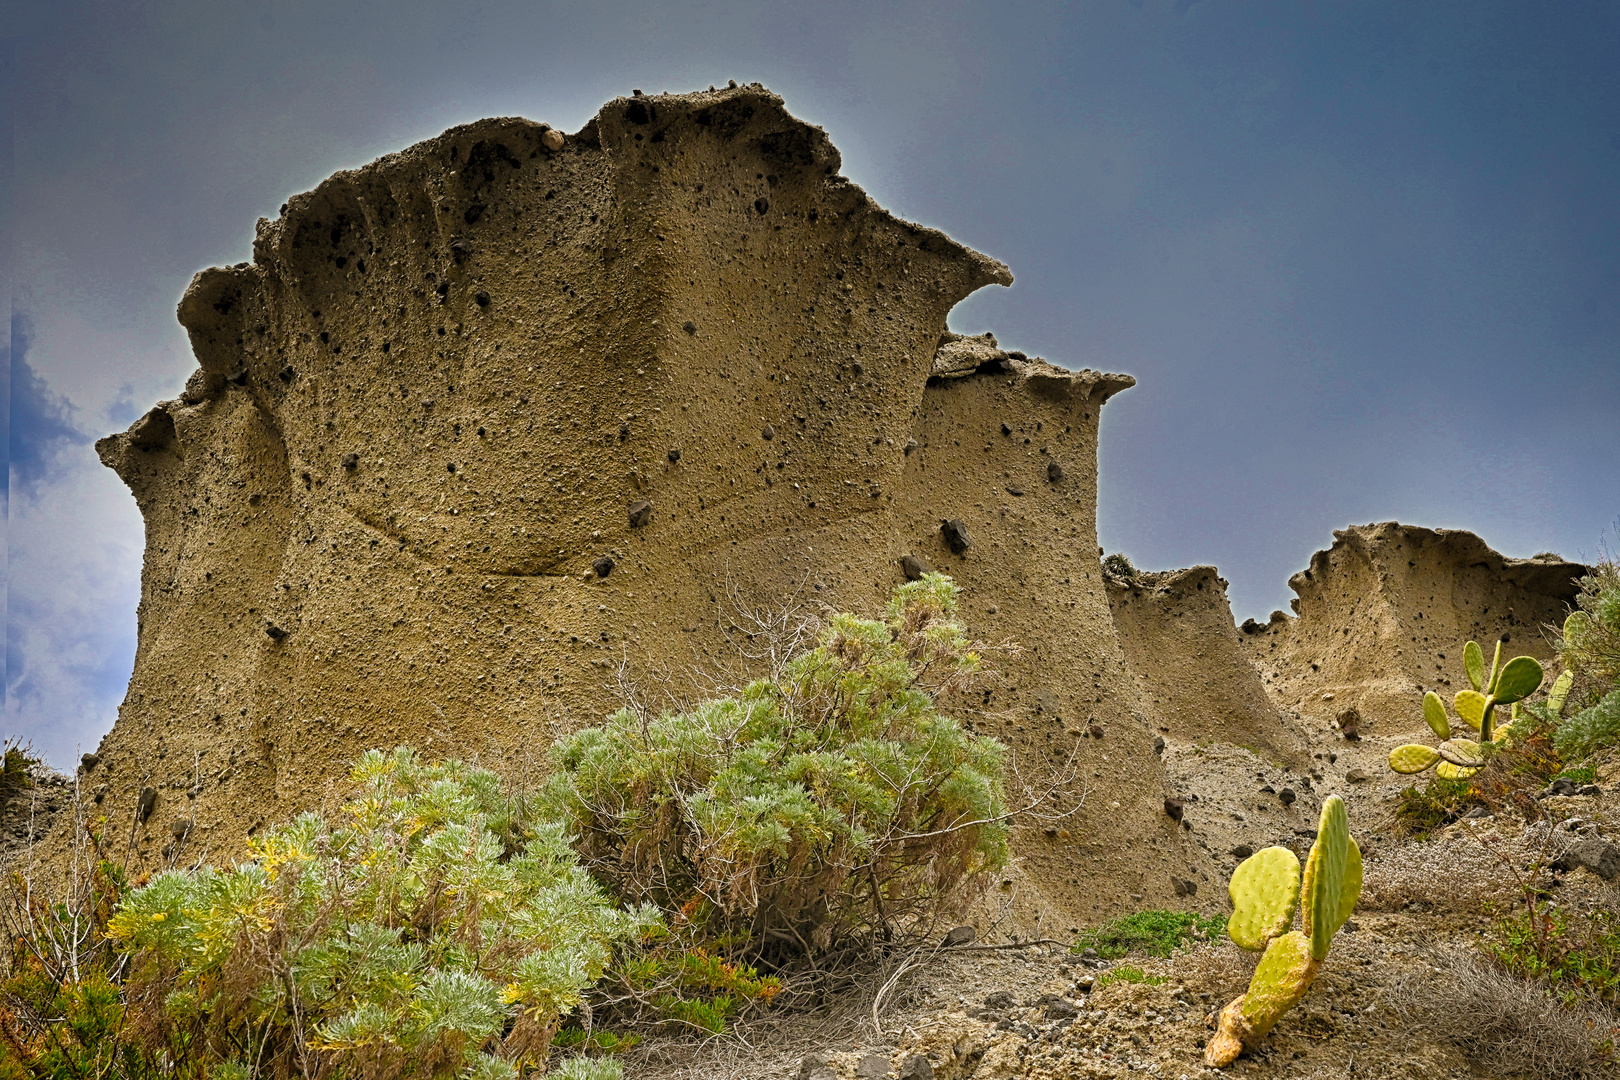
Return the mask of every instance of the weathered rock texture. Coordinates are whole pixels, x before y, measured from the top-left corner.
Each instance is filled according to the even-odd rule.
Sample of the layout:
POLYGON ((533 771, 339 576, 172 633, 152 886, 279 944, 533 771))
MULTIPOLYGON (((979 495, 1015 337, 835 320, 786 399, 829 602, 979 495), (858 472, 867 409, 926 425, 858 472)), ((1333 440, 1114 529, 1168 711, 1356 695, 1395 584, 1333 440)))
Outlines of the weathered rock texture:
POLYGON ((1224 742, 1248 748, 1262 757, 1299 766, 1309 764, 1302 738, 1270 697, 1242 645, 1227 598, 1226 583, 1211 565, 1181 570, 1139 573, 1134 579, 1106 578, 1113 619, 1128 665, 1140 685, 1144 701, 1155 716, 1155 726, 1170 740, 1186 743, 1224 742))
POLYGON ((1005 266, 886 213, 840 174, 837 150, 759 86, 680 96, 618 98, 572 136, 518 119, 480 121, 329 180, 259 225, 253 263, 199 273, 179 308, 200 365, 186 390, 98 448, 136 494, 148 528, 138 653, 129 693, 96 770, 109 819, 128 822, 144 785, 159 792, 139 850, 154 859, 175 816, 196 817, 196 839, 224 858, 257 826, 316 803, 359 750, 405 742, 438 754, 539 754, 558 731, 594 722, 616 704, 611 675, 622 661, 684 690, 686 675, 735 657, 722 629, 729 591, 767 605, 797 592, 831 607, 875 611, 911 555, 953 575, 966 589, 969 624, 983 638, 1021 643, 978 724, 1012 743, 1026 769, 1075 757, 1081 770, 1051 806, 1086 805, 1059 830, 1030 829, 1018 839, 1032 877, 1062 908, 1087 916, 1163 899, 1199 854, 1162 810, 1165 778, 1115 637, 1095 552, 1096 438, 1101 406, 1132 378, 1059 368, 944 332, 950 307, 980 286, 1012 282, 1005 266))
POLYGON ((1462 647, 1470 639, 1480 642, 1489 658, 1497 640, 1504 640, 1503 657, 1523 654, 1546 660, 1553 654, 1546 627, 1563 622, 1585 566, 1550 557, 1524 560, 1503 557, 1473 533, 1385 523, 1336 530, 1332 547, 1314 554, 1308 568, 1290 578, 1297 619, 1277 611, 1268 624, 1245 623, 1242 641, 1278 703, 1310 717, 1333 720, 1352 707, 1360 714, 1363 732, 1406 732, 1423 728, 1420 703, 1423 692, 1434 688, 1446 699, 1467 685, 1462 664, 1462 647))

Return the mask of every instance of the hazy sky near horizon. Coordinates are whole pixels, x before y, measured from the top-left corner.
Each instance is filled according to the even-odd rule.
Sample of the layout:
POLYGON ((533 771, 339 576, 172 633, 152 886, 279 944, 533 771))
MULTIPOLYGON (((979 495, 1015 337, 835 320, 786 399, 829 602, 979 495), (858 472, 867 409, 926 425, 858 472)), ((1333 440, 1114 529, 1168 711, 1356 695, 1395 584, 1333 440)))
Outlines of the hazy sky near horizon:
POLYGON ((58 0, 50 5, 3 0, 0 44, 0 281, 11 301, 9 333, 5 735, 26 737, 62 768, 110 729, 133 661, 142 533, 132 496, 95 458, 92 442, 179 391, 194 364, 173 308, 196 269, 250 259, 254 220, 331 174, 481 116, 522 115, 574 131, 612 96, 759 80, 832 136, 849 176, 894 214, 939 228, 1014 268, 1015 287, 985 289, 956 308, 950 324, 1064 365, 1130 372, 1140 383, 1104 410, 1099 519, 1102 543, 1149 569, 1213 562, 1224 572, 1237 619, 1288 606, 1287 579, 1343 525, 1389 519, 1474 530, 1504 554, 1594 556, 1620 505, 1620 3, 1111 1, 1081 3, 484 3, 58 0))

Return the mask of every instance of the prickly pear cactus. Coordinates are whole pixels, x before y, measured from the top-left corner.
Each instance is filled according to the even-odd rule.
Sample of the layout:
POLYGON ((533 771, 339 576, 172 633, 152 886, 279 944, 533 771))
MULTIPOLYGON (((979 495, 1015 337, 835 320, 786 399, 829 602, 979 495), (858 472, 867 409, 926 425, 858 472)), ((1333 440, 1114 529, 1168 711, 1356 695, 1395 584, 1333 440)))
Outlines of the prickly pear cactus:
POLYGON ((1267 848, 1245 860, 1234 873, 1229 887, 1235 911, 1228 923, 1230 936, 1241 947, 1266 949, 1246 993, 1225 1006, 1219 1017, 1217 1032, 1205 1049, 1205 1064, 1219 1069, 1231 1063, 1246 1048, 1252 1048, 1269 1033, 1280 1017, 1306 994, 1329 950, 1332 937, 1351 915, 1362 884, 1362 862, 1359 849, 1350 835, 1345 807, 1338 795, 1324 801, 1317 835, 1300 881, 1298 860, 1286 848, 1267 848), (1290 931, 1294 909, 1301 899, 1303 931, 1290 931))
POLYGON ((1300 893, 1300 862, 1293 852, 1284 847, 1274 846, 1257 851, 1237 868, 1229 882, 1229 892, 1234 910, 1227 924, 1228 934, 1235 943, 1246 950, 1257 951, 1265 949, 1271 940, 1287 931, 1292 924, 1300 893))
MULTIPOLYGON (((1397 773, 1414 774, 1435 766, 1439 775, 1450 780, 1471 777, 1488 763, 1492 754, 1513 735, 1511 722, 1498 728, 1493 718, 1496 706, 1514 706, 1513 719, 1518 717, 1517 703, 1539 689, 1545 675, 1539 663, 1531 656, 1514 657, 1503 666, 1499 641, 1490 668, 1486 668, 1482 648, 1471 640, 1464 648, 1464 666, 1471 688, 1455 694, 1452 705, 1458 718, 1478 735, 1477 740, 1455 737, 1442 700, 1433 690, 1425 694, 1423 701, 1424 720, 1441 742, 1436 749, 1420 744, 1401 745, 1390 752, 1389 767, 1397 773)), ((1562 682, 1565 694, 1569 685, 1561 680, 1553 689, 1555 693, 1562 682)))

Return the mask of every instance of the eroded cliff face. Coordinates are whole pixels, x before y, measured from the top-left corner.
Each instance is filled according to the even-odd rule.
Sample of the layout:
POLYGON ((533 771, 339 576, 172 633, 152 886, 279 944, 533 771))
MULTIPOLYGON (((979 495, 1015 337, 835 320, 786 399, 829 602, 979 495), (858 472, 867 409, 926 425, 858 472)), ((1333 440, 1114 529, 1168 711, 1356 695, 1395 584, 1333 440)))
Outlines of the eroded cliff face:
POLYGON ((756 86, 679 96, 618 98, 573 135, 521 119, 482 120, 329 180, 259 225, 253 263, 199 273, 179 306, 200 366, 184 393, 97 447, 135 492, 148 527, 138 653, 128 696, 88 781, 112 821, 130 821, 145 787, 157 805, 137 831, 142 859, 157 859, 176 821, 196 821, 186 843, 229 858, 256 827, 317 803, 361 749, 409 742, 434 754, 540 757, 558 732, 596 721, 618 704, 613 675, 621 665, 679 696, 692 676, 736 659, 723 618, 733 601, 771 606, 794 594, 832 609, 872 610, 920 559, 964 585, 969 626, 982 637, 1021 644, 975 723, 1010 742, 1033 775, 1042 761, 1078 763, 1052 806, 1086 805, 1059 830, 1027 829, 1017 839, 1033 881, 1077 917, 1141 905, 1130 894, 1162 897, 1200 856, 1164 812, 1165 778, 1115 635, 1095 553, 1096 437, 1101 407, 1130 377, 1068 371, 944 330, 950 307, 978 287, 1012 282, 1008 269, 937 232, 894 219, 838 173, 839 156, 822 132, 787 115, 779 98, 756 86))
POLYGON ((1278 704, 1319 720, 1334 721, 1352 707, 1359 714, 1362 732, 1396 733, 1423 729, 1420 705, 1425 690, 1438 690, 1447 700, 1467 683, 1462 668, 1462 647, 1470 639, 1480 642, 1490 656, 1494 641, 1503 640, 1503 657, 1525 654, 1545 661, 1553 655, 1548 626, 1562 623, 1586 567, 1554 557, 1515 560, 1498 554, 1474 533, 1385 523, 1336 530, 1332 547, 1314 554, 1308 568, 1290 578, 1297 618, 1276 611, 1267 624, 1246 623, 1240 638, 1278 704))
POLYGON ((1290 715, 1284 714, 1268 695, 1261 676, 1244 650, 1226 593, 1227 583, 1213 566, 1200 566, 1182 570, 1139 573, 1133 580, 1106 578, 1112 616, 1127 663, 1141 688, 1143 700, 1155 716, 1155 726, 1168 740, 1199 745, 1217 741, 1249 748, 1258 756, 1298 767, 1309 766, 1309 755, 1290 715))

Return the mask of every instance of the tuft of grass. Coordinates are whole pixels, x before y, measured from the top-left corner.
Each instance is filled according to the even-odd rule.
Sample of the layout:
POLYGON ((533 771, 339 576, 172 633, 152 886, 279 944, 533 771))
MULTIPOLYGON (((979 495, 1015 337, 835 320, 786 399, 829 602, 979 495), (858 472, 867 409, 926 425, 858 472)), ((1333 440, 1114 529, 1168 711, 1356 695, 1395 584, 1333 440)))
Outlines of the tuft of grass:
POLYGON ((1590 997, 1561 1000, 1538 983, 1513 976, 1472 949, 1459 948, 1433 954, 1421 973, 1412 975, 1396 992, 1396 1003, 1408 1022, 1400 1036, 1409 1042, 1451 1043, 1476 1066, 1492 1075, 1532 1076, 1540 1080, 1593 1080, 1614 1075, 1614 1034, 1620 1019, 1611 1006, 1590 997))
POLYGON ((1395 817, 1401 828, 1416 839, 1425 840, 1436 830, 1459 819, 1478 798, 1473 785, 1466 780, 1451 780, 1432 776, 1422 790, 1410 785, 1401 791, 1395 817))
POLYGON ((1150 910, 1125 916, 1093 929, 1082 932, 1076 939, 1071 951, 1077 953, 1089 948, 1095 949, 1099 957, 1112 960, 1133 953, 1163 958, 1169 957, 1172 951, 1191 942, 1216 939, 1225 928, 1226 918, 1221 916, 1206 918, 1195 913, 1150 910))
POLYGON ((1150 985, 1160 985, 1167 981, 1164 977, 1148 974, 1139 967, 1128 965, 1121 965, 1106 972, 1097 979, 1095 987, 1099 989, 1111 983, 1124 983, 1150 985))
POLYGON ((1102 560, 1102 567, 1105 574, 1116 579, 1127 580, 1134 580, 1138 572, 1128 557, 1122 553, 1113 553, 1102 560))

